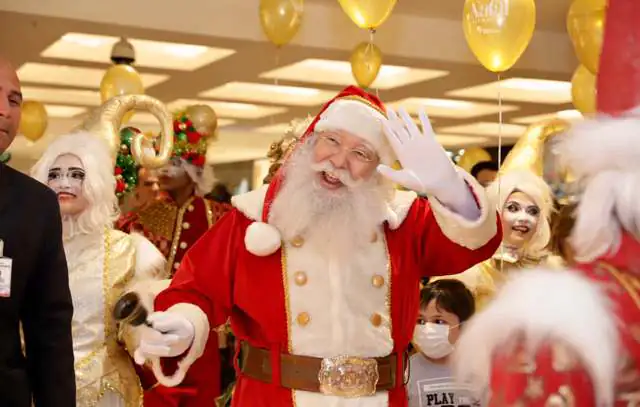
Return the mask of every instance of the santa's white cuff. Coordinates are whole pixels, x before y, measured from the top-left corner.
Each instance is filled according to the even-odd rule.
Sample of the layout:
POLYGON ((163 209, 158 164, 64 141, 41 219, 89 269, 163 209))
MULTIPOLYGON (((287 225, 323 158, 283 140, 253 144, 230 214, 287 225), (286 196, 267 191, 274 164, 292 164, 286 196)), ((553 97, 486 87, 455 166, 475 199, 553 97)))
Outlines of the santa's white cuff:
POLYGON ((495 208, 491 207, 487 198, 484 188, 468 173, 458 168, 459 173, 471 190, 477 201, 478 206, 480 210, 480 215, 477 219, 469 220, 460 214, 456 213, 449 209, 433 197, 428 198, 433 212, 436 220, 444 235, 452 241, 466 248, 473 250, 478 249, 488 243, 497 234, 497 216, 495 208))

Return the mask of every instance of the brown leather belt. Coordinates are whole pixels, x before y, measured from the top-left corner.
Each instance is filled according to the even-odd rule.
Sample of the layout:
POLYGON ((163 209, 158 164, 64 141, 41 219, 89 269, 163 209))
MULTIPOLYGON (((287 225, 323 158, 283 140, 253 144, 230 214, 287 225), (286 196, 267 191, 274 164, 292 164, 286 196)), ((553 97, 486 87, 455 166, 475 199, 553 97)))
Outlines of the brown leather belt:
MULTIPOLYGON (((280 354, 280 385, 285 388, 350 397, 358 397, 364 395, 370 395, 378 391, 388 390, 396 386, 397 355, 393 354, 385 357, 368 359, 341 357, 324 359, 306 356, 280 354)), ((271 360, 272 355, 269 350, 254 347, 242 341, 240 370, 245 376, 267 383, 272 383, 273 377, 273 372, 271 360)))

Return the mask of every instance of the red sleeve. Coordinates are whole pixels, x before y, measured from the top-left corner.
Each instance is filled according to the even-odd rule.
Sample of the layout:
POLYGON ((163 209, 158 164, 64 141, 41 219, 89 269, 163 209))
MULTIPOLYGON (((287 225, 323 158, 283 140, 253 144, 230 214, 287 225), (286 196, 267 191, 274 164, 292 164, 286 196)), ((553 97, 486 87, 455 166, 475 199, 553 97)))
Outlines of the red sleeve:
POLYGON ((224 324, 229 316, 233 301, 232 295, 236 255, 236 249, 242 245, 245 231, 250 222, 240 212, 234 209, 221 219, 199 239, 185 255, 179 269, 174 276, 170 286, 156 297, 155 304, 156 310, 163 311, 178 303, 191 303, 202 309, 208 317, 209 323, 212 328, 224 324))
POLYGON ((529 357, 523 350, 514 351, 495 357, 492 364, 489 407, 521 406, 526 407, 565 406, 596 407, 596 402, 592 383, 586 370, 580 363, 578 358, 572 356, 568 349, 556 344, 552 345, 547 343, 539 348, 535 354, 529 357))
MULTIPOLYGON (((413 203, 406 220, 402 224, 416 229, 419 237, 415 240, 414 253, 421 262, 419 265, 422 276, 427 277, 458 274, 491 257, 497 250, 502 239, 502 233, 499 217, 497 221, 497 232, 483 245, 476 249, 471 249, 449 239, 443 232, 435 217, 432 209, 427 199, 419 198, 413 203)), ((470 229, 464 234, 471 234, 475 233, 474 229, 470 229)))

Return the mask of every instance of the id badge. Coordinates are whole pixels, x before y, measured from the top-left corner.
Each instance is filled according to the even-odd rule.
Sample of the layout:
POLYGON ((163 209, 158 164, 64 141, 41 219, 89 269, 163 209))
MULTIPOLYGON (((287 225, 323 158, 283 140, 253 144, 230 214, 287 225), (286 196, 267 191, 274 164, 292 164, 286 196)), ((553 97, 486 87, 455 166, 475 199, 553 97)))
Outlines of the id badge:
POLYGON ((12 265, 12 258, 2 257, 0 259, 0 297, 6 298, 10 297, 11 289, 12 265))

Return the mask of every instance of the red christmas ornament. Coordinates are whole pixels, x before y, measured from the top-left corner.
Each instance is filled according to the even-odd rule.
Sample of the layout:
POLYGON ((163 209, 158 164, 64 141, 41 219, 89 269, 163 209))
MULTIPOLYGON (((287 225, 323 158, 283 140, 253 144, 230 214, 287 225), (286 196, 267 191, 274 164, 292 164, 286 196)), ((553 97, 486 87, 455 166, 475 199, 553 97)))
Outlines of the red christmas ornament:
POLYGON ((201 138, 201 136, 198 132, 194 131, 188 131, 186 135, 187 135, 188 142, 191 144, 197 144, 201 138))
POLYGON ((116 185, 116 191, 117 193, 121 193, 125 191, 126 187, 126 185, 124 181, 122 179, 118 179, 116 185))
POLYGON ((205 163, 205 156, 203 155, 196 155, 196 157, 194 158, 192 158, 192 164, 199 167, 203 167, 205 163))
POLYGON ((122 170, 120 167, 115 167, 115 175, 118 176, 116 175, 121 175, 123 171, 122 170))

